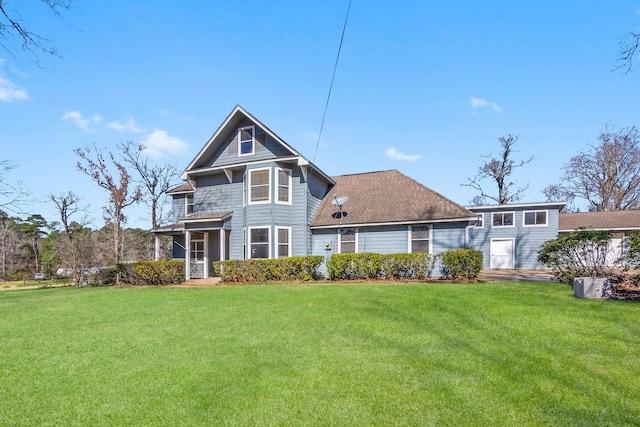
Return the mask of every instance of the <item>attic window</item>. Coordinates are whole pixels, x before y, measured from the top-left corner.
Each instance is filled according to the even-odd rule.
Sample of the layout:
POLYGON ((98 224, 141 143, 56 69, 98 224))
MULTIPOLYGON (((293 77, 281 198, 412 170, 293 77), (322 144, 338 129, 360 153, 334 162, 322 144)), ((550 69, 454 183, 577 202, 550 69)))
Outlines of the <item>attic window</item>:
POLYGON ((243 156, 250 155, 254 154, 255 150, 255 126, 246 126, 238 129, 238 150, 239 156, 243 156))

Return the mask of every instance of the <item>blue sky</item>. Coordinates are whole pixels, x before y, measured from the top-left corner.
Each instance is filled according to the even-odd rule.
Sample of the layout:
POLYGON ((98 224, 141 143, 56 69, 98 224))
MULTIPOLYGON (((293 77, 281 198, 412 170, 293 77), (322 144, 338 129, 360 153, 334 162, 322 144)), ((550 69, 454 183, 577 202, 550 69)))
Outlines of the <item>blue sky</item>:
MULTIPOLYGON (((50 39, 64 58, 60 59, 40 54, 41 68, 19 50, 14 58, 0 50, 0 125, 1 157, 18 165, 14 177, 32 191, 34 202, 23 207, 24 212, 56 218, 45 196, 73 190, 89 205, 95 226, 100 226, 107 194, 76 170, 73 149, 92 143, 112 149, 127 139, 147 144, 153 162, 174 164, 182 171, 237 103, 241 105, 331 176, 395 168, 464 206, 477 194, 461 184, 479 167, 482 155, 498 152, 500 135, 519 134, 517 157, 536 157, 512 176, 520 184, 530 183, 523 202, 544 201, 541 189, 559 180, 563 164, 594 141, 607 122, 622 126, 639 125, 640 61, 635 60, 635 73, 612 72, 620 43, 627 31, 640 31, 640 1, 462 1, 450 2, 353 0, 344 42, 320 145, 315 149, 348 0, 193 2, 124 1, 94 2, 75 0, 63 24, 42 11, 36 1, 23 17, 33 30, 50 39)), ((149 221, 144 207, 129 210, 130 225, 146 227, 149 221)))

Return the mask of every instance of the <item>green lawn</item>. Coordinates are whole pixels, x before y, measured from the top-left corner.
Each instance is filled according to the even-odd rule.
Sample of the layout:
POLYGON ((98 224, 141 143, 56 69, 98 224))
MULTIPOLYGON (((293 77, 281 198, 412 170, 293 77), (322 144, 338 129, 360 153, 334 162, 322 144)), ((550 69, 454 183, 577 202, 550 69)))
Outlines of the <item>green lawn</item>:
POLYGON ((67 288, 0 292, 0 425, 296 425, 414 425, 612 425, 640 425, 640 304, 573 299, 569 286, 550 283, 500 283, 466 285, 289 285, 220 287, 201 289, 155 288, 67 288))

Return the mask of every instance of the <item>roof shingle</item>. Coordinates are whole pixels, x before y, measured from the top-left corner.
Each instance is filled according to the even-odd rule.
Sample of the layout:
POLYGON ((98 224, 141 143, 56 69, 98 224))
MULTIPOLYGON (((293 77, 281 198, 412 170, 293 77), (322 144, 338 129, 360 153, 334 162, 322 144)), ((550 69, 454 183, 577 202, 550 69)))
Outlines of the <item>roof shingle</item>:
POLYGON ((559 231, 568 231, 575 230, 582 227, 587 228, 603 230, 619 230, 640 228, 640 210, 629 210, 625 211, 588 212, 580 213, 565 213, 559 215, 559 231))
POLYGON ((310 227, 316 227, 403 222, 423 222, 476 218, 476 214, 419 183, 396 170, 382 171, 332 177, 337 183, 322 200, 314 218, 310 227), (334 197, 349 196, 348 200, 342 207, 344 215, 341 219, 339 215, 340 208, 332 204, 334 197))

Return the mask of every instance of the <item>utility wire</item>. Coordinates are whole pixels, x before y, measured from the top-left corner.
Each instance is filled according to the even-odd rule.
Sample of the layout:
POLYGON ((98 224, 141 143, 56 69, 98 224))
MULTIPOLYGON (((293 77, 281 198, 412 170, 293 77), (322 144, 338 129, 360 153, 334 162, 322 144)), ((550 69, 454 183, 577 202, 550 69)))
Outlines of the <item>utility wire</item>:
POLYGON ((323 129, 328 108, 329 102, 331 95, 335 77, 340 55, 346 29, 350 10, 351 4, 351 0, 349 2, 345 19, 341 37, 337 54, 334 66, 333 73, 327 97, 326 101, 320 129, 316 146, 313 159, 314 163, 316 157, 323 129))

